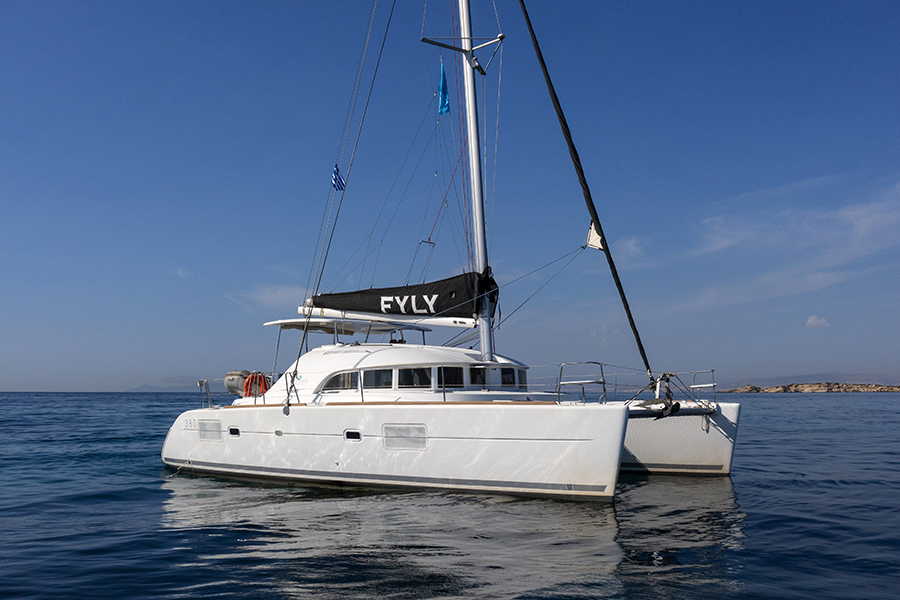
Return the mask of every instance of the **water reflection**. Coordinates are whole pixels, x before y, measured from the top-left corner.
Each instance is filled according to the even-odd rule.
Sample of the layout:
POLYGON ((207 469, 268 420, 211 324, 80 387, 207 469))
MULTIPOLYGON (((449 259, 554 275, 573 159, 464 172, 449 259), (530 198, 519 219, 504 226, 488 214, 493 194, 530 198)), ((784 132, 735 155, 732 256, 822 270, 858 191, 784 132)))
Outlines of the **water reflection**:
POLYGON ((657 585, 669 578, 701 575, 706 582, 728 579, 723 556, 740 544, 742 524, 730 479, 665 477, 634 479, 621 483, 616 505, 521 499, 499 496, 440 493, 374 493, 334 491, 322 488, 268 487, 179 475, 167 478, 162 487, 169 493, 162 522, 163 528, 180 532, 194 579, 192 593, 225 593, 226 586, 286 597, 386 596, 391 597, 445 597, 464 596, 509 597, 555 595, 632 597, 636 586, 657 585))
POLYGON ((662 587, 669 590, 676 585, 686 598, 701 593, 712 593, 720 596, 738 593, 737 584, 740 568, 739 555, 743 547, 745 514, 739 510, 732 481, 729 477, 631 476, 620 480, 616 498, 616 513, 619 532, 617 539, 624 553, 618 572, 625 587, 662 587))

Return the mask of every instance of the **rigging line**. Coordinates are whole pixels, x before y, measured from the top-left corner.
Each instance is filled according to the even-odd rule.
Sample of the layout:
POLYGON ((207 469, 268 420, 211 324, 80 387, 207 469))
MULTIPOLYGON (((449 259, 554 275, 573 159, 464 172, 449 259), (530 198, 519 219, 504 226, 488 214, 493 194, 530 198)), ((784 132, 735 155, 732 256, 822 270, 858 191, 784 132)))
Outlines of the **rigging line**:
MULTIPOLYGON (((457 205, 461 205, 463 217, 462 222, 466 231, 465 242, 467 250, 467 271, 474 271, 474 250, 471 239, 472 235, 471 229, 472 225, 471 208, 470 203, 466 200, 461 201, 457 195, 457 205)), ((465 115, 463 108, 465 101, 463 94, 464 86, 459 83, 463 80, 462 70, 468 67, 462 54, 454 51, 453 56, 457 110, 459 115, 465 115)), ((461 118, 456 121, 457 127, 457 133, 454 141, 468 139, 468 135, 465 128, 465 119, 461 118)), ((464 190, 471 190, 470 175, 467 163, 461 173, 461 184, 464 190)), ((459 31, 459 6, 451 7, 452 18, 451 22, 452 32, 459 31)), ((462 152, 466 147, 466 142, 462 140, 460 148, 462 152)))
MULTIPOLYGON (((466 264, 461 262, 461 266, 464 271, 471 271, 473 262, 472 256, 471 237, 469 230, 468 204, 460 201, 458 189, 456 190, 457 206, 461 213, 462 228, 464 232, 463 238, 466 246, 466 264)), ((455 123, 458 135, 447 135, 443 127, 440 127, 441 139, 444 143, 444 155, 450 165, 450 157, 458 155, 456 141, 463 136, 463 119, 453 120, 453 110, 449 114, 451 132, 455 123), (449 150, 448 139, 452 142, 453 151, 449 150)), ((455 77, 454 86, 457 113, 462 114, 463 100, 461 96, 460 73, 460 53, 453 53, 452 73, 455 77)), ((463 187, 467 187, 467 170, 465 166, 461 172, 460 183, 463 187)), ((457 19, 457 11, 451 7, 451 30, 457 19)), ((427 53, 423 44, 423 51, 426 61, 426 68, 434 85, 427 59, 427 53)), ((464 141, 459 151, 464 152, 465 144, 464 141)), ((439 124, 443 121, 439 119, 439 124)))
POLYGON ((474 341, 480 337, 480 333, 472 333, 467 330, 460 334, 459 334, 444 344, 443 345, 447 347, 459 347, 474 341), (464 338, 459 339, 455 339, 464 334, 466 334, 464 338))
POLYGON ((432 259, 434 255, 435 244, 429 244, 429 252, 424 263, 422 273, 420 280, 422 284, 426 283, 428 270, 431 264, 432 259))
POLYGON ((496 0, 492 1, 495 16, 497 23, 497 31, 502 31, 502 29, 500 23, 499 14, 497 10, 497 7, 496 0))
MULTIPOLYGON (((465 186, 465 164, 459 178, 460 179, 453 178, 448 181, 448 190, 453 190, 456 201, 456 208, 459 213, 463 240, 466 253, 466 260, 461 262, 461 267, 463 271, 472 271, 472 264, 471 237, 469 233, 470 221, 467 214, 467 203, 461 202, 460 195, 459 186, 465 186)), ((451 158, 454 155, 461 156, 465 151, 465 143, 459 147, 459 151, 457 152, 456 138, 453 136, 447 136, 442 128, 441 133, 444 144, 444 156, 447 160, 449 167, 451 158), (448 137, 453 141, 453 152, 451 155, 447 140, 448 137)))
MULTIPOLYGON (((498 157, 499 133, 500 111, 501 86, 502 82, 502 61, 503 55, 501 42, 500 47, 500 60, 498 70, 497 106, 495 128, 494 162, 492 172, 491 207, 491 231, 490 252, 492 252, 494 217, 494 212, 496 204, 496 180, 498 157)), ((494 3, 495 15, 496 13, 496 3, 494 3)), ((499 17, 497 17, 498 21, 499 28, 499 17)))
POLYGON ((407 276, 404 285, 407 285, 410 279, 416 260, 420 248, 422 243, 427 243, 422 238, 422 231, 423 232, 430 204, 434 196, 434 190, 437 180, 437 173, 435 170, 432 180, 432 184, 429 190, 428 199, 421 223, 420 224, 420 229, 417 238, 420 240, 416 244, 414 255, 411 261, 407 276))
MULTIPOLYGON (((366 245, 367 241, 370 236, 366 236, 366 238, 361 242, 350 256, 345 262, 337 271, 330 281, 324 287, 324 289, 334 290, 333 284, 337 281, 340 282, 349 277, 353 270, 351 268, 346 275, 342 276, 347 267, 360 251, 366 245)), ((358 266, 361 262, 365 260, 365 256, 369 253, 369 249, 367 247, 362 258, 355 266, 358 266)))
MULTIPOLYGON (((374 0, 372 10, 366 32, 365 39, 358 62, 356 74, 351 92, 351 97, 347 110, 335 161, 336 165, 340 162, 349 136, 349 129, 353 118, 371 35, 378 0, 374 0)), ((307 282, 307 289, 311 288, 315 275, 317 279, 325 244, 325 235, 331 225, 331 217, 334 211, 334 203, 336 199, 336 190, 329 190, 322 219, 316 241, 316 260, 311 261, 310 270, 307 282)))
MULTIPOLYGON (((358 146, 375 82, 383 53, 396 2, 396 0, 393 0, 385 31, 373 74, 372 79, 357 132, 357 134, 348 165, 345 180, 349 180, 350 173, 358 146)), ((321 268, 317 277, 314 292, 317 292, 321 281, 321 273, 323 269, 334 238, 334 232, 342 204, 346 191, 346 186, 341 192, 340 201, 338 202, 334 220, 328 239, 328 244, 325 250, 321 263, 321 268)))
POLYGON ((514 279, 513 279, 499 287, 502 289, 544 269, 564 259, 572 254, 579 253, 584 250, 587 246, 579 246, 573 250, 537 268, 514 279))
POLYGON ((428 150, 428 146, 426 145, 421 153, 410 178, 396 206, 395 207, 390 219, 387 224, 381 240, 382 242, 386 238, 392 224, 398 212, 403 200, 407 194, 413 182, 413 176, 418 170, 428 150))
POLYGON ((619 294, 648 376, 652 382, 653 376, 649 363, 628 303, 607 241, 604 236, 600 222, 581 163, 577 150, 575 146, 561 106, 553 85, 523 0, 519 1, 541 69, 565 139, 568 146, 571 159, 581 185, 586 205, 590 214, 593 226, 603 242, 602 247, 619 294))
MULTIPOLYGON (((434 95, 428 104, 414 136, 399 168, 392 184, 372 225, 368 240, 371 241, 380 220, 407 161, 430 111, 434 109, 434 95)), ((426 142, 425 149, 420 157, 405 189, 389 222, 385 227, 385 231, 381 237, 381 242, 385 239, 398 209, 407 192, 424 154, 430 144, 426 142)), ((364 278, 365 264, 364 262, 360 276, 360 287, 364 278)))
MULTIPOLYGON (((463 242, 463 247, 465 251, 465 259, 460 252, 457 236, 453 237, 462 271, 473 271, 472 252, 470 229, 471 221, 468 217, 468 203, 460 199, 460 186, 465 186, 464 177, 466 165, 463 161, 460 177, 456 177, 454 168, 454 176, 448 181, 447 192, 444 197, 442 207, 450 208, 447 199, 451 190, 454 194, 456 211, 459 221, 458 225, 460 232, 458 236, 463 242)), ((453 217, 453 211, 448 210, 446 214, 450 215, 450 225, 457 223, 453 217)), ((463 143, 458 159, 459 162, 466 151, 463 143)))
MULTIPOLYGON (((487 101, 482 101, 482 109, 483 113, 481 117, 482 127, 483 132, 481 136, 481 140, 487 140, 487 101)), ((487 144, 481 144, 480 154, 479 159, 481 163, 481 169, 482 173, 487 173, 487 144)), ((486 99, 488 86, 486 77, 481 77, 482 98, 486 99)), ((493 223, 492 221, 486 230, 492 232, 488 242, 488 247, 492 246, 492 239, 493 223)), ((484 180, 482 176, 481 189, 482 197, 485 197, 484 180)), ((487 264, 490 265, 490 253, 487 254, 487 264)), ((475 80, 477 88, 478 78, 475 80)))
POLYGON ((518 311, 523 306, 535 296, 576 259, 587 246, 582 246, 578 252, 553 275, 530 296, 526 299, 508 315, 499 322, 497 326, 498 328, 518 311))
POLYGON ((420 224, 420 228, 417 237, 421 240, 427 218, 427 214, 430 208, 430 202, 432 201, 434 194, 434 189, 437 183, 437 179, 438 175, 436 168, 432 177, 431 185, 429 190, 428 199, 425 210, 423 214, 422 220, 420 224))
POLYGON ((345 122, 341 137, 341 141, 336 159, 336 164, 342 162, 343 154, 346 148, 346 144, 349 139, 349 133, 357 101, 365 63, 376 11, 378 0, 373 0, 373 4, 365 39, 358 63, 356 76, 353 89, 351 93, 351 101, 348 105, 347 115, 345 117, 345 122))
MULTIPOLYGON (((462 145, 458 154, 457 151, 456 138, 452 135, 448 136, 443 127, 439 127, 440 137, 444 144, 435 144, 436 156, 435 162, 438 163, 446 158, 448 167, 454 163, 450 162, 452 156, 456 155, 459 161, 466 144, 462 145), (448 142, 448 137, 453 143, 453 151, 451 152, 448 142), (437 157, 438 153, 441 156, 440 161, 437 157)), ((467 226, 467 220, 465 216, 461 216, 463 234, 461 237, 466 241, 466 252, 467 258, 465 262, 460 258, 460 266, 463 271, 471 271, 471 251, 469 247, 469 238, 467 226)), ((450 190, 455 190, 456 202, 458 210, 460 205, 459 196, 459 192, 456 185, 460 183, 454 176, 447 183, 447 191, 444 197, 445 204, 450 190)), ((441 170, 442 179, 445 179, 446 171, 441 170)), ((450 112, 451 119, 450 123, 453 124, 452 115, 450 112)), ((459 255, 459 249, 457 244, 457 252, 459 255)), ((443 121, 439 120, 438 125, 443 121)), ((453 242, 456 243, 455 237, 453 242)))
POLYGON ((353 267, 347 270, 347 274, 339 278, 339 276, 344 270, 350 262, 362 248, 363 242, 357 249, 350 258, 345 263, 338 274, 329 281, 328 285, 324 286, 324 289, 334 291, 337 285, 331 285, 336 283, 339 284, 347 279, 360 265, 364 263, 371 254, 376 252, 380 244, 371 249, 367 248, 362 257, 357 261, 353 267))
POLYGON ((448 215, 447 221, 451 229, 451 236, 460 264, 461 271, 466 271, 465 264, 458 240, 460 238, 466 239, 464 229, 461 225, 460 229, 463 230, 461 234, 457 234, 457 231, 455 227, 455 222, 452 217, 452 212, 448 211, 447 215, 448 215))
POLYGON ((370 288, 374 288, 375 276, 380 257, 380 252, 382 248, 382 242, 378 242, 376 250, 375 263, 373 270, 372 278, 370 282, 370 288))
MULTIPOLYGON (((526 301, 530 300, 534 296, 574 260, 587 246, 580 246, 551 261, 501 285, 498 285, 497 290, 503 289, 548 267, 564 259, 573 254, 575 254, 569 262, 565 265, 534 293, 526 301)), ((463 334, 458 334, 446 342, 442 345, 450 345, 456 337, 463 334)), ((509 318, 510 315, 504 318, 502 322, 509 318)), ((518 310, 521 306, 512 311, 518 310)), ((483 293, 479 298, 485 295, 483 293)))
POLYGON ((423 8, 422 25, 421 31, 420 38, 421 39, 425 37, 424 33, 424 29, 426 21, 427 9, 428 4, 427 0, 425 0, 423 8))
POLYGON ((420 247, 423 242, 420 240, 416 245, 416 249, 409 268, 406 278, 404 282, 404 286, 409 284, 409 281, 420 247))
MULTIPOLYGON (((443 127, 439 127, 444 120, 440 117, 436 123, 436 127, 440 132, 440 140, 443 141, 443 152, 441 152, 441 144, 435 143, 435 164, 436 166, 440 161, 437 156, 446 157, 450 165, 450 156, 457 155, 456 148, 456 144, 457 138, 452 135, 448 136, 443 127), (448 143, 448 137, 453 143, 453 150, 451 153, 448 143)), ((470 242, 470 238, 467 228, 467 219, 463 217, 462 220, 463 224, 462 229, 464 233, 461 237, 466 241, 466 262, 462 259, 457 241, 455 237, 453 239, 460 262, 460 267, 462 271, 471 271, 472 267, 471 250, 469 246, 470 242)), ((428 62, 428 57, 426 47, 423 43, 423 54, 425 59, 426 69, 429 75, 429 79, 434 88, 434 82, 428 62)), ((453 112, 449 112, 447 116, 451 125, 451 132, 454 121, 453 118, 453 112)), ((451 72, 457 73, 457 77, 455 89, 459 90, 458 81, 458 68, 451 72)), ((458 205, 460 204, 458 190, 456 196, 458 205)), ((435 179, 437 179, 438 168, 435 167, 435 179)), ((457 102, 457 109, 461 108, 459 102, 457 102)), ((425 220, 425 215, 423 215, 423 227, 425 220)), ((453 185, 453 180, 451 180, 449 185, 453 185)), ((442 177, 445 171, 441 171, 442 177)), ((421 238, 421 228, 419 237, 421 238)))
POLYGON ((456 173, 462 161, 463 155, 465 151, 463 150, 458 157, 457 162, 451 175, 450 181, 443 197, 434 223, 428 237, 428 241, 431 241, 432 236, 437 225, 448 195, 455 179, 456 173))

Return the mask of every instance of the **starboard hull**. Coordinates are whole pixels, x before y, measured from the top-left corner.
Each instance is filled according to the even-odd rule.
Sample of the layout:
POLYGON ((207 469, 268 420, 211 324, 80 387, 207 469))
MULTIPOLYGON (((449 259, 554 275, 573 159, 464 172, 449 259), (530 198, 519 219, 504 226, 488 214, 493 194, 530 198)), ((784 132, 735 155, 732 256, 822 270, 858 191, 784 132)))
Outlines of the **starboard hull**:
POLYGON ((283 405, 226 407, 191 410, 180 415, 169 431, 162 452, 163 462, 182 471, 222 476, 371 487, 459 490, 578 499, 611 500, 615 491, 628 415, 625 405, 558 405, 554 403, 500 402, 363 404, 293 405, 287 411, 283 405))
POLYGON ((740 405, 736 403, 717 403, 711 413, 688 406, 674 415, 658 419, 650 412, 642 414, 641 409, 631 409, 621 462, 621 472, 635 473, 693 475, 717 475, 724 476, 730 474, 740 415, 740 405))

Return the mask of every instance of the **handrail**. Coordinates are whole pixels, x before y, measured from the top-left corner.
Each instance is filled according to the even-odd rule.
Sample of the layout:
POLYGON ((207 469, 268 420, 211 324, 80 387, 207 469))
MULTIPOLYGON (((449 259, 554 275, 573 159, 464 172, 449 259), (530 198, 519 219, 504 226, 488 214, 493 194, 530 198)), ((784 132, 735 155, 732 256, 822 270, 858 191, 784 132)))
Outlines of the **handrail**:
POLYGON ((206 402, 208 408, 212 408, 212 404, 211 400, 209 387, 208 383, 209 379, 205 380, 200 380, 196 383, 200 389, 201 399, 201 408, 205 407, 204 406, 204 394, 206 402))
POLYGON ((603 390, 599 400, 601 404, 606 402, 606 393, 605 378, 603 370, 603 364, 596 361, 583 361, 579 362, 559 363, 559 373, 556 385, 557 402, 561 402, 561 387, 567 385, 577 385, 581 387, 582 395, 582 403, 586 404, 586 398, 585 385, 601 385, 603 390), (600 380, 575 380, 563 381, 563 367, 575 365, 587 365, 590 364, 597 365, 600 370, 600 380))
POLYGON ((695 390, 711 388, 713 396, 711 401, 716 404, 716 385, 714 375, 714 369, 710 369, 708 370, 704 370, 691 372, 692 376, 692 383, 690 387, 692 398, 695 401, 699 399, 694 393, 695 390), (710 383, 697 384, 697 376, 700 374, 705 374, 709 373, 711 379, 710 383))

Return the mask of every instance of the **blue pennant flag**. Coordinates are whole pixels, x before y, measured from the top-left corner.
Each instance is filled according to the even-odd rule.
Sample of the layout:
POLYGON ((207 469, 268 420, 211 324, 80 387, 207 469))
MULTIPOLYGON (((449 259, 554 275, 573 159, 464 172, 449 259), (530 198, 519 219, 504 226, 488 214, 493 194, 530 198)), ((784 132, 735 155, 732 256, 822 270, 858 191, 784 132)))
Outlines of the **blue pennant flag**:
POLYGON ((439 89, 439 116, 443 115, 449 112, 450 108, 447 82, 444 69, 443 63, 441 63, 441 69, 439 89))
POLYGON ((337 165, 335 165, 333 172, 331 181, 332 185, 336 191, 340 191, 344 190, 345 184, 344 178, 343 178, 337 165))

